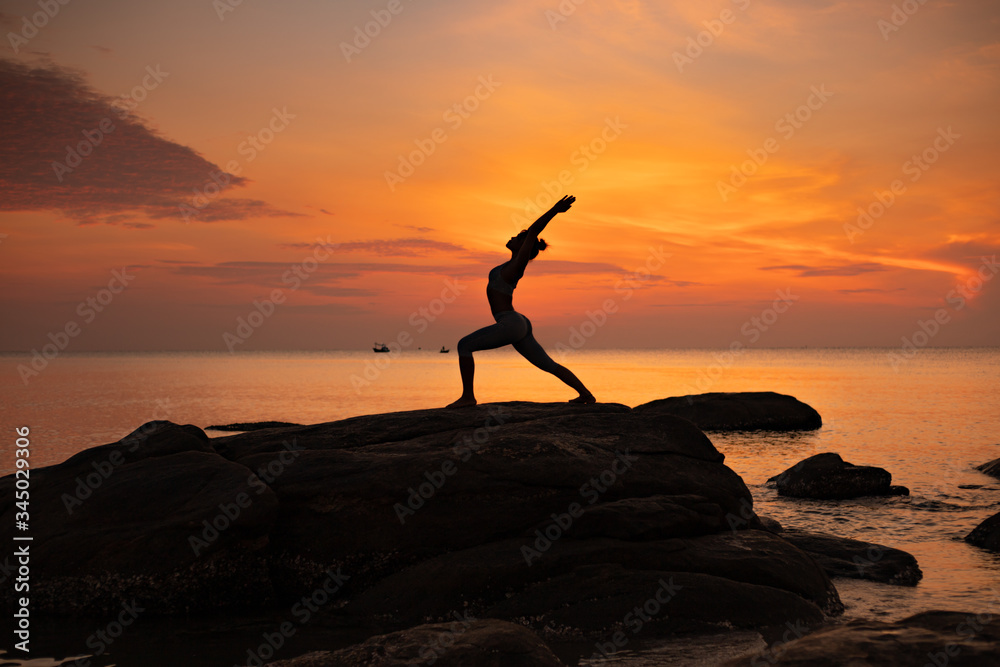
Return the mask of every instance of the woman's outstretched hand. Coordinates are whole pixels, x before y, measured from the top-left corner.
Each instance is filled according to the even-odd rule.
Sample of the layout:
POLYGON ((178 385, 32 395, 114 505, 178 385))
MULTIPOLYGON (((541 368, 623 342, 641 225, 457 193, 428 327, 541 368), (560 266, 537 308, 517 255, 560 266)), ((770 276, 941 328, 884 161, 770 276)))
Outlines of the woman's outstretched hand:
POLYGON ((567 195, 560 200, 552 207, 552 211, 556 213, 564 212, 569 210, 569 209, 575 201, 575 197, 567 195))

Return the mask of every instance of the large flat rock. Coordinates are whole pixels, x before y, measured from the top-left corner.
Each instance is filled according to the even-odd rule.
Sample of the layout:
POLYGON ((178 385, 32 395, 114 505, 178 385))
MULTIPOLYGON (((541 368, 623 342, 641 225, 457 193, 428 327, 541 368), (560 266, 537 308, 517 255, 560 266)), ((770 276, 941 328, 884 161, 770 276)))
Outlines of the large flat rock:
MULTIPOLYGON (((768 626, 802 617, 817 622, 843 609, 828 576, 810 556, 780 537, 761 531, 749 490, 702 431, 686 419, 663 413, 633 411, 625 406, 507 403, 456 410, 438 409, 368 416, 324 424, 257 430, 209 442, 198 428, 161 422, 146 428, 142 437, 88 450, 59 465, 33 471, 32 504, 46 522, 37 526, 32 554, 39 566, 33 579, 33 606, 38 611, 112 610, 133 599, 152 613, 173 613, 240 605, 291 604, 336 579, 335 607, 388 630, 449 618, 456 610, 525 623, 539 631, 556 626, 579 633, 598 633, 621 625, 628 605, 643 605, 667 582, 676 582, 664 617, 643 634, 691 631, 701 628, 768 626), (68 513, 62 500, 92 471, 100 481, 80 506, 68 513)), ((13 524, 13 477, 0 479, 0 539, 9 539, 13 524)))
POLYGON ((634 411, 640 414, 667 414, 690 420, 705 431, 745 431, 764 430, 779 431, 814 430, 822 427, 822 419, 815 409, 791 396, 770 392, 734 392, 730 393, 714 393, 664 398, 634 407, 634 411))
POLYGON ((602 403, 586 405, 559 403, 506 402, 485 404, 459 409, 428 409, 359 416, 322 424, 264 429, 213 439, 212 446, 226 458, 237 458, 264 452, 280 451, 283 440, 295 438, 306 449, 347 449, 388 442, 399 442, 430 435, 439 436, 482 429, 486 434, 497 426, 560 416, 600 415, 630 413, 630 408, 624 405, 602 403))

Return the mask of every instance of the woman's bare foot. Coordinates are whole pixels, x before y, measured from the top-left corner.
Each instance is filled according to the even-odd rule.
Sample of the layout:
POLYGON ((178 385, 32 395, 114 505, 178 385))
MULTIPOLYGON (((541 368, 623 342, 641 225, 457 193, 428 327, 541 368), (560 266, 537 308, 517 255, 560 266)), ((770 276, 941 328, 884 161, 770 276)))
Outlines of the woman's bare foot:
POLYGON ((450 408, 458 408, 477 405, 477 401, 474 397, 470 398, 466 398, 464 396, 445 407, 450 408))
POLYGON ((596 398, 592 394, 588 393, 586 394, 582 394, 576 398, 569 401, 569 403, 584 404, 592 404, 596 403, 596 398))

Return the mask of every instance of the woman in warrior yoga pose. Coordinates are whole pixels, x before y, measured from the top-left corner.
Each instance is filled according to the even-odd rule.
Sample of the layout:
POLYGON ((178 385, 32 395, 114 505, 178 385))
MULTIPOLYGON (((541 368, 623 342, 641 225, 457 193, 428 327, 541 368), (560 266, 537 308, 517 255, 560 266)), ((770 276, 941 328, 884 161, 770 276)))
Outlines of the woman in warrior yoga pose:
POLYGON ((528 228, 509 240, 505 247, 511 251, 511 259, 490 271, 486 293, 496 323, 478 330, 463 338, 458 344, 459 365, 463 387, 462 397, 447 407, 463 407, 477 404, 473 388, 474 370, 473 352, 501 347, 509 344, 535 366, 554 375, 580 393, 578 397, 569 401, 575 403, 595 403, 596 399, 577 377, 568 369, 552 360, 532 335, 531 323, 526 317, 514 311, 512 303, 513 292, 518 282, 523 276, 527 264, 546 248, 546 242, 537 237, 556 214, 567 211, 575 201, 575 197, 565 196, 528 228))

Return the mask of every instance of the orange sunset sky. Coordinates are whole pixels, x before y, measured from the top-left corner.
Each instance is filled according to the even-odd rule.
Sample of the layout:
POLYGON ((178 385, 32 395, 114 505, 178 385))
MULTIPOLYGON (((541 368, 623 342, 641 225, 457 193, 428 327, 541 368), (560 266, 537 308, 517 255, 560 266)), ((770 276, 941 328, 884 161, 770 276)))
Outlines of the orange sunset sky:
POLYGON ((57 2, 10 0, 0 6, 3 52, 0 58, 0 269, 4 318, 0 350, 30 352, 70 325, 69 350, 226 350, 225 334, 273 295, 281 301, 234 350, 358 349, 408 333, 424 348, 455 344, 463 334, 492 322, 484 294, 487 271, 507 257, 504 242, 553 201, 548 193, 576 195, 578 202, 542 234, 552 247, 530 265, 514 299, 546 347, 567 341, 589 314, 605 323, 585 343, 593 348, 699 346, 897 346, 936 314, 942 319, 931 345, 995 345, 1000 338, 998 111, 1000 7, 995 1, 730 0, 695 3, 579 0, 492 3, 418 0, 360 2, 196 0, 157 3, 114 0, 57 2), (766 315, 778 292, 796 297, 780 316, 766 315))

